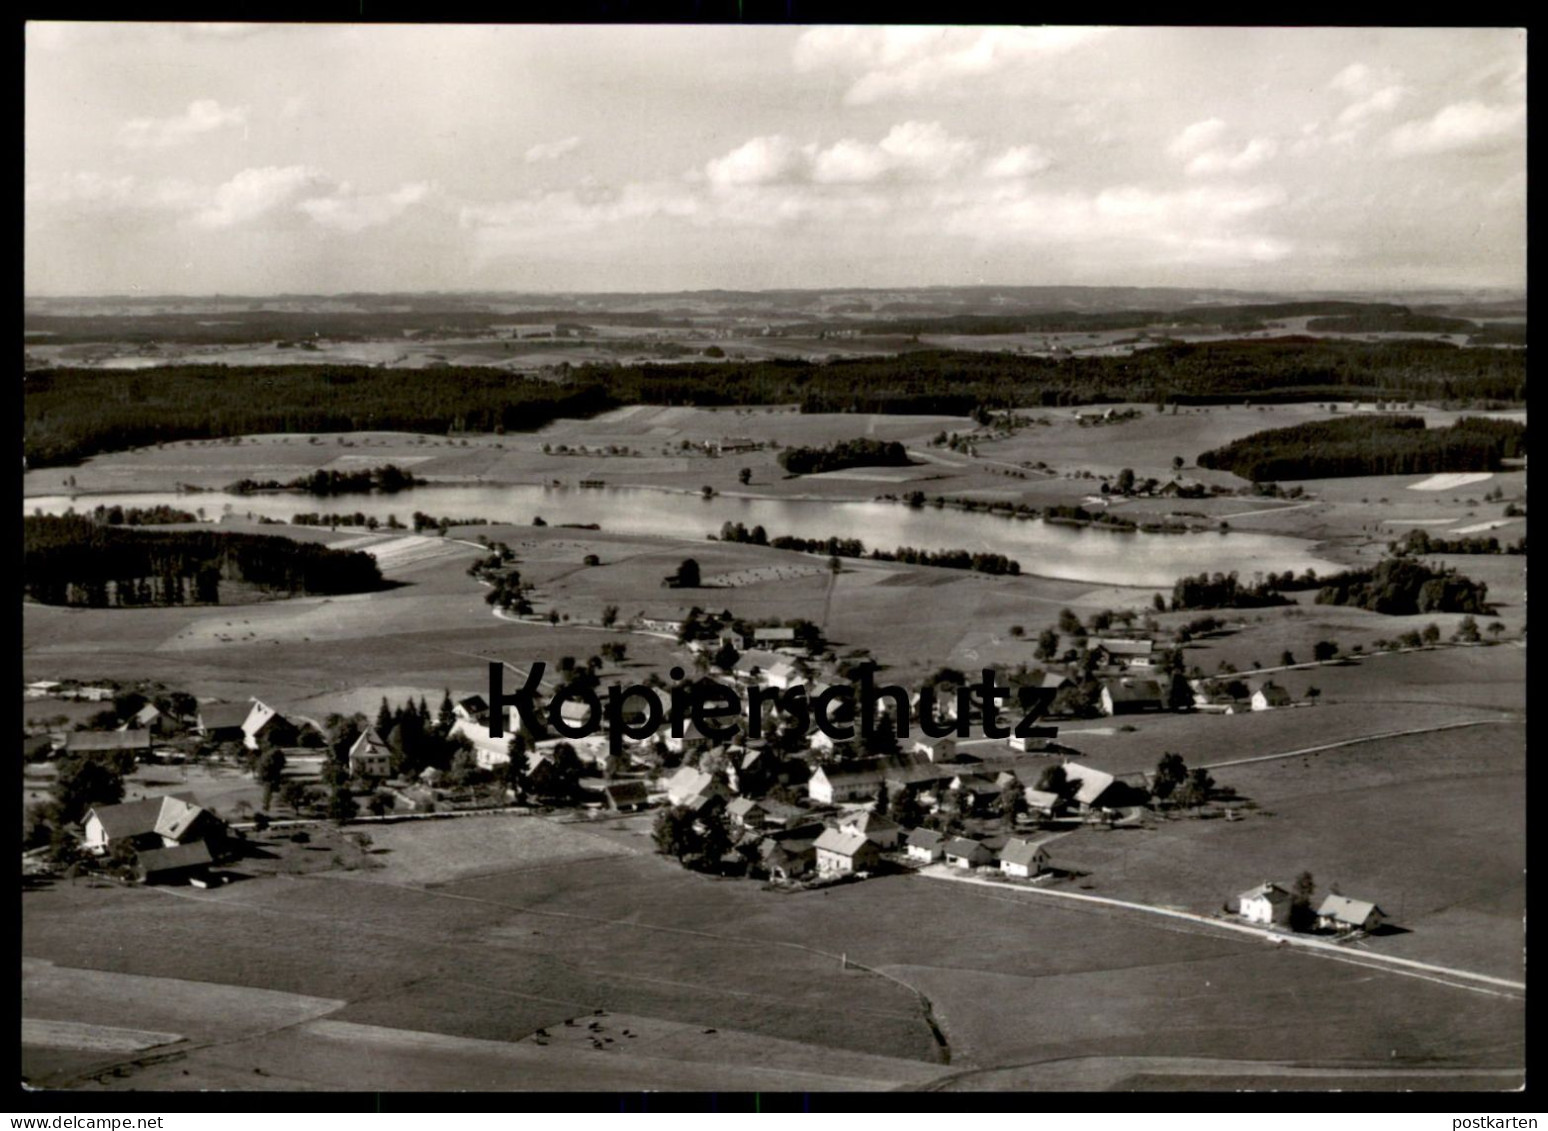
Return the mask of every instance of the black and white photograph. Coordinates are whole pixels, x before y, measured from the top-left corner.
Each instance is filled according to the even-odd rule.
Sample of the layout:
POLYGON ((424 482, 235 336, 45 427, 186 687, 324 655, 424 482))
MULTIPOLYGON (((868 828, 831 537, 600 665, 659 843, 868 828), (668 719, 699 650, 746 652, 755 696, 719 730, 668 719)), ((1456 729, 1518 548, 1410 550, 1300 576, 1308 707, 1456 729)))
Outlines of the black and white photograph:
POLYGON ((934 1107, 986 1093, 1228 1095, 1218 1106, 1470 1093, 1503 1110, 1526 1088, 1527 30, 1517 27, 390 23, 28 21, 23 24, 23 735, 19 1081, 40 1105, 135 1111, 132 1095, 244 1093, 251 1113, 291 1096, 495 1096, 651 1096, 808 1097, 912 1093, 934 1107))

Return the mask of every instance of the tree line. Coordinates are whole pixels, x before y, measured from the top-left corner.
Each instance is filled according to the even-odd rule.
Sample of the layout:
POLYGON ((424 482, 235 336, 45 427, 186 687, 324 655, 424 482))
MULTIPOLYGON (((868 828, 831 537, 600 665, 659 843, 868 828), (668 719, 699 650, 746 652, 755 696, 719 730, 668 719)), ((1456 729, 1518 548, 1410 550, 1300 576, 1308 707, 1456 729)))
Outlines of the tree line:
POLYGON ((769 546, 776 549, 826 555, 836 558, 864 558, 908 564, 977 571, 995 575, 1020 575, 1020 563, 1004 555, 955 549, 932 551, 902 545, 891 551, 876 549, 868 550, 860 539, 831 537, 823 539, 785 535, 769 538, 761 526, 756 526, 749 532, 742 523, 726 523, 721 530, 719 540, 769 546))
POLYGON ((307 475, 282 483, 276 480, 257 480, 245 478, 228 485, 226 491, 236 494, 247 494, 259 491, 286 490, 300 490, 318 496, 375 491, 393 493, 422 484, 426 481, 393 464, 387 464, 379 467, 350 471, 319 469, 307 475))
POLYGON ((1198 456, 1198 466, 1229 471, 1254 481, 1499 470, 1501 460, 1526 454, 1526 426, 1513 421, 1465 417, 1446 428, 1427 428, 1422 417, 1382 415, 1325 420, 1257 432, 1198 456))
POLYGON ((76 515, 24 517, 23 589, 26 596, 45 604, 115 607, 220 603, 222 581, 241 581, 268 592, 292 595, 353 593, 382 588, 383 580, 375 558, 363 552, 338 550, 281 537, 200 530, 178 531, 129 530, 76 515))
POLYGON ((1421 339, 1374 343, 1287 337, 1266 340, 1168 344, 1123 356, 1042 357, 972 351, 918 350, 891 357, 861 357, 821 363, 790 359, 661 365, 586 364, 568 369, 556 380, 541 380, 486 367, 399 369, 324 365, 268 366, 178 365, 126 372, 63 367, 24 375, 24 455, 32 467, 65 464, 103 452, 167 442, 270 432, 332 432, 389 429, 426 433, 532 431, 561 416, 586 417, 626 404, 733 406, 797 403, 804 412, 869 412, 969 416, 976 410, 1136 401, 1163 403, 1293 402, 1330 398, 1525 401, 1526 351, 1465 348, 1421 339))

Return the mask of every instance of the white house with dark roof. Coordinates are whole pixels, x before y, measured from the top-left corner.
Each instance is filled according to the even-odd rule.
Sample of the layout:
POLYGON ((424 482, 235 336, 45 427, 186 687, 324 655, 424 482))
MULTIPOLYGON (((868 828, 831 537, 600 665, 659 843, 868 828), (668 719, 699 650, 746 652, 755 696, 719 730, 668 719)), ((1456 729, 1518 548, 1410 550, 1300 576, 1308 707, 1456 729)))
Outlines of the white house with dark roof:
POLYGON ((1239 914, 1249 922, 1270 925, 1285 926, 1289 921, 1293 896, 1289 891, 1274 882, 1266 881, 1256 887, 1240 894, 1237 900, 1239 914))
POLYGON ((858 834, 867 838, 884 851, 896 848, 902 836, 902 828, 889 818, 868 810, 848 816, 840 820, 838 827, 842 832, 858 834))
POLYGON ((1166 710, 1166 698, 1158 681, 1151 679, 1126 679, 1104 682, 1100 695, 1101 709, 1107 716, 1166 710))
POLYGON ((1291 706, 1292 702, 1289 692, 1283 687, 1270 680, 1264 683, 1254 691, 1251 697, 1251 710, 1260 711, 1291 706))
POLYGON ((941 860, 944 852, 944 839, 939 832, 929 829, 919 828, 909 832, 905 842, 907 858, 912 861, 928 864, 941 860))
POLYGON ((173 846, 203 839, 214 834, 220 824, 217 818, 198 805, 191 793, 182 793, 153 797, 111 806, 96 806, 89 809, 83 821, 83 846, 95 855, 107 854, 116 844, 125 843, 137 850, 173 846))
POLYGON ((867 870, 880 863, 880 851, 874 843, 865 836, 857 833, 846 833, 838 829, 828 828, 815 841, 817 871, 822 875, 842 875, 867 870))
POLYGON ((392 751, 373 726, 368 726, 357 738, 347 754, 351 775, 355 777, 384 779, 391 776, 392 751))
POLYGON ((1088 641, 1088 653, 1096 656, 1096 662, 1104 666, 1111 665, 1127 668, 1148 668, 1152 666, 1153 640, 1144 639, 1098 638, 1088 641))
POLYGON ((1372 932, 1383 924, 1387 918, 1386 914, 1372 902, 1353 899, 1339 894, 1330 894, 1323 901, 1316 912, 1318 928, 1342 932, 1359 931, 1372 932))
POLYGON ((1031 840, 1020 838, 1009 839, 1000 854, 1000 866, 1003 874, 1018 878, 1029 878, 1049 869, 1049 858, 1046 846, 1050 838, 1031 840))
POLYGON ((995 854, 981 842, 964 837, 954 837, 943 845, 943 852, 946 865, 966 869, 991 865, 995 860, 995 854))

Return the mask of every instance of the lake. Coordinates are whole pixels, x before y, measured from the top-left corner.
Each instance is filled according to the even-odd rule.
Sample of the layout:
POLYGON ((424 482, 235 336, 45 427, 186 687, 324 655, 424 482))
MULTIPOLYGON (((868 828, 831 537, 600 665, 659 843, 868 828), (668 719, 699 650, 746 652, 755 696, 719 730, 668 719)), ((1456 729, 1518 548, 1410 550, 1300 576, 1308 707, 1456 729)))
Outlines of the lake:
POLYGON ((910 546, 928 550, 958 549, 1002 554, 1019 562, 1024 573, 1097 583, 1168 588, 1182 575, 1236 571, 1245 579, 1257 571, 1336 572, 1343 567, 1315 556, 1310 541, 1290 537, 1247 532, 1170 534, 1100 530, 951 510, 869 501, 774 500, 718 495, 708 500, 696 495, 639 488, 588 489, 526 485, 419 487, 393 495, 357 494, 321 498, 295 493, 236 495, 223 492, 176 493, 160 492, 40 496, 24 500, 25 513, 63 514, 69 508, 87 512, 99 504, 146 507, 164 505, 199 512, 212 521, 225 513, 287 520, 301 512, 361 513, 384 520, 392 514, 407 526, 413 513, 527 524, 540 515, 549 525, 597 523, 603 531, 671 537, 696 537, 718 532, 726 521, 763 526, 770 536, 859 538, 868 549, 910 546))

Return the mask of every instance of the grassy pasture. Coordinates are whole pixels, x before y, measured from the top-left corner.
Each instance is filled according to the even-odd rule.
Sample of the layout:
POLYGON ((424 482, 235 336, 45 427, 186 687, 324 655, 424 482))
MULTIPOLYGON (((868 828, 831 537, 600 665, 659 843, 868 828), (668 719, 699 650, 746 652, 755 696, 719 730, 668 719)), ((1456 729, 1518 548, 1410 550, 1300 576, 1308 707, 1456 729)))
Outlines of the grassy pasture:
POLYGON ((1270 879, 1287 886, 1302 871, 1311 871, 1324 895, 1334 883, 1346 895, 1374 900, 1411 933, 1371 939, 1363 948, 1519 980, 1521 976, 1525 807, 1519 785, 1525 765, 1524 734, 1519 726, 1487 726, 1382 740, 1298 758, 1218 769, 1214 776, 1260 806, 1240 820, 1161 819, 1147 830, 1083 830, 1056 841, 1056 863, 1088 874, 1079 882, 1100 894, 1210 914, 1238 892, 1270 879))

